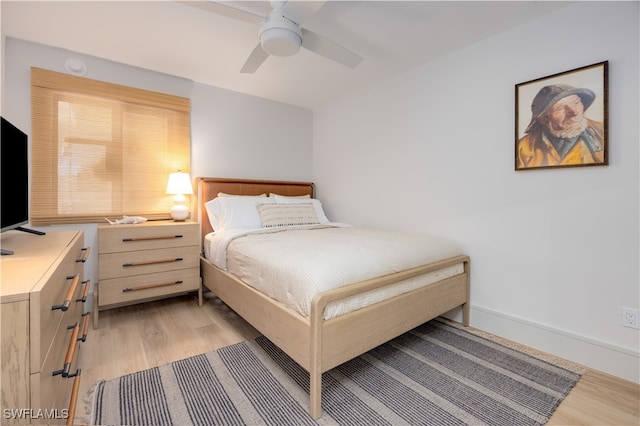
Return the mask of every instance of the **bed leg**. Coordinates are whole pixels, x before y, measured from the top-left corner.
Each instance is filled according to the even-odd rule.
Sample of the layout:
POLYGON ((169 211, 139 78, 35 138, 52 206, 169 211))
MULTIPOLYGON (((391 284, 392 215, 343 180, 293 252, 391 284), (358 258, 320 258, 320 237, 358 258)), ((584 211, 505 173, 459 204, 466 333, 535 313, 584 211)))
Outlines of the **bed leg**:
POLYGON ((463 322, 463 326, 468 327, 469 325, 469 314, 470 316, 469 309, 469 302, 466 302, 462 307, 463 322))
POLYGON ((463 325, 467 328, 470 324, 470 264, 469 260, 464 262, 464 270, 466 274, 466 302, 462 305, 463 321, 463 325))
POLYGON ((320 419, 322 411, 321 402, 322 374, 315 371, 310 372, 310 416, 315 420, 320 419))
POLYGON ((323 320, 324 311, 327 302, 323 298, 316 295, 313 299, 311 304, 310 319, 310 366, 309 370, 310 384, 309 390, 310 394, 310 399, 309 414, 315 420, 319 419, 322 414, 322 384, 323 362, 323 320))

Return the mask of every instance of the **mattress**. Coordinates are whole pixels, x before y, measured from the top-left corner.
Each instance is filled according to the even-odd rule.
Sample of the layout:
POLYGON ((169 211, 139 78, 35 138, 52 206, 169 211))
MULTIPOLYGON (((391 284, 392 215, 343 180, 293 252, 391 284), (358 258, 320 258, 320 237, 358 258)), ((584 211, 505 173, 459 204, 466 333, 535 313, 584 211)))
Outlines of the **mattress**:
MULTIPOLYGON (((245 283, 293 309, 301 315, 308 318, 312 299, 317 294, 328 290, 435 262, 463 254, 461 248, 453 242, 436 237, 416 235, 383 230, 354 227, 336 224, 251 230, 233 229, 211 233, 206 236, 204 249, 206 258, 216 266, 234 275, 245 283)), ((324 319, 330 319, 429 284, 464 272, 464 264, 455 265, 329 304, 324 313, 324 319)))

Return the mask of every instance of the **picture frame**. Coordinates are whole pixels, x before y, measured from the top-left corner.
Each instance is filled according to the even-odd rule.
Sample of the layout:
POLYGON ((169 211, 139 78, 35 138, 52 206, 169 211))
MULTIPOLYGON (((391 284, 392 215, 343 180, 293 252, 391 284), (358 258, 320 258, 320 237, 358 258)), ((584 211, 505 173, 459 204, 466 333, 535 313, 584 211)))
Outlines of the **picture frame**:
POLYGON ((598 63, 524 82, 515 85, 515 170, 545 169, 554 168, 597 166, 608 166, 608 60, 598 63))

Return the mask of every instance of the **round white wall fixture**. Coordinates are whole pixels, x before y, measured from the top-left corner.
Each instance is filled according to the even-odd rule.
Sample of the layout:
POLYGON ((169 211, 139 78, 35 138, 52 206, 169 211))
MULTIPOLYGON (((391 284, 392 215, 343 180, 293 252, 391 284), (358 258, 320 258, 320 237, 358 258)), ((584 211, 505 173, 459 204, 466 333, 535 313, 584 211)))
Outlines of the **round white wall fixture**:
POLYGON ((65 63, 65 70, 70 74, 78 76, 84 76, 87 72, 87 67, 85 63, 81 60, 76 58, 68 58, 65 63))

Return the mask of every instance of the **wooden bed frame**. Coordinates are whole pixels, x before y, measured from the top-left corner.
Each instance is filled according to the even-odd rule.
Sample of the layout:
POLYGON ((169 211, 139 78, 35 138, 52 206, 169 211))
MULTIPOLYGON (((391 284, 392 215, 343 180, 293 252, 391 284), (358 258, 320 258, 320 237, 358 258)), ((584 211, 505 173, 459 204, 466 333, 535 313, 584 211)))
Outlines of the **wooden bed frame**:
MULTIPOLYGON (((469 257, 461 255, 456 257, 343 287, 316 295, 312 302, 310 318, 305 318, 293 310, 250 287, 232 275, 216 267, 201 255, 201 271, 203 285, 310 373, 310 414, 315 420, 321 416, 321 386, 323 373, 438 316, 458 307, 462 307, 464 326, 469 325, 469 257), (429 273, 462 262, 464 263, 464 273, 432 284, 332 319, 324 320, 324 308, 331 302, 406 279, 429 273)), ((251 195, 275 193, 282 195, 314 195, 314 185, 308 182, 265 181, 212 178, 199 178, 197 183, 198 189, 198 209, 203 237, 212 230, 204 203, 216 197, 219 192, 241 195, 251 195)))

